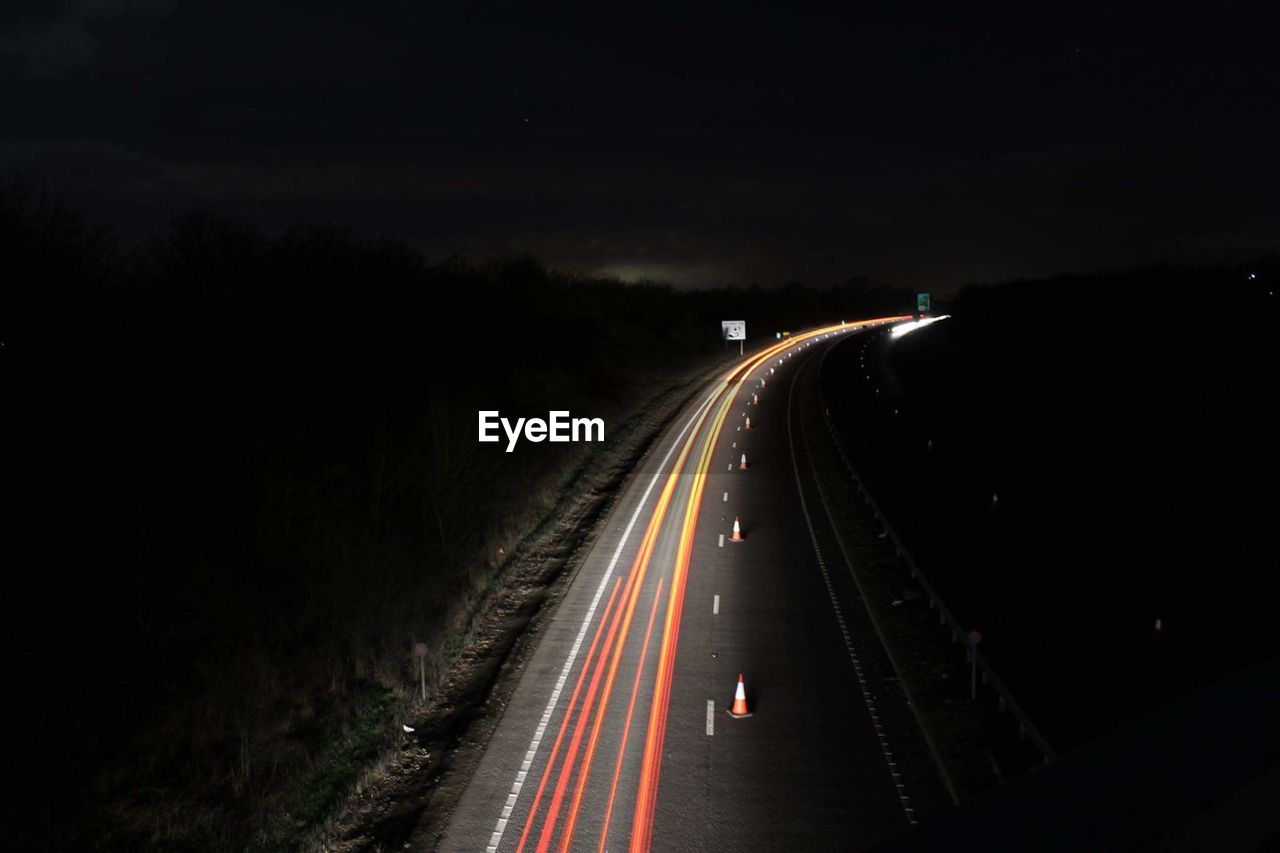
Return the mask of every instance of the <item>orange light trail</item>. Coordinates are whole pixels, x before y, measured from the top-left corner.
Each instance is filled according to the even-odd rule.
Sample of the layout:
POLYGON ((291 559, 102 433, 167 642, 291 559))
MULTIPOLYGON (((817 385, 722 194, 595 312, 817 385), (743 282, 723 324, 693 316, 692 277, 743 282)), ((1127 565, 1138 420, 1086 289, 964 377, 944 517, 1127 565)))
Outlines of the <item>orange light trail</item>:
MULTIPOLYGON (((523 829, 517 850, 522 851, 525 845, 550 774, 550 769, 554 764, 562 742, 570 715, 567 712, 559 730, 549 759, 542 775, 536 795, 523 829)), ((618 577, 615 582, 609 601, 598 625, 589 650, 586 661, 593 655, 603 632, 603 627, 617 597, 622 578, 618 577)), ((567 708, 572 709, 576 703, 588 668, 585 661, 567 708)))
MULTIPOLYGON (((538 853, 549 850, 568 786, 577 769, 577 781, 558 848, 569 850, 615 678, 631 628, 633 615, 671 499, 695 449, 699 446, 690 491, 684 507, 660 646, 630 841, 632 853, 650 850, 665 732, 683 604, 702 495, 719 435, 742 387, 756 371, 784 351, 819 335, 912 318, 900 316, 825 327, 772 344, 751 358, 747 365, 734 367, 720 378, 724 385, 719 400, 702 410, 684 443, 656 503, 625 584, 618 578, 594 635, 524 825, 517 850, 524 851, 572 719, 574 729, 538 839, 538 853), (578 754, 588 721, 592 724, 579 770, 578 754), (575 718, 575 709, 585 683, 588 691, 575 718), (702 429, 713 411, 708 429, 702 429), (587 671, 593 672, 587 685, 587 671)), ((598 850, 604 851, 643 670, 665 578, 659 576, 632 688, 615 765, 598 850)))
POLYGON ((607 805, 604 817, 598 849, 598 853, 604 853, 616 794, 632 721, 635 706, 656 614, 661 595, 663 578, 659 578, 658 586, 656 590, 636 671, 616 761, 607 805))
MULTIPOLYGON (((584 661, 580 679, 592 668, 593 672, 584 703, 578 713, 569 747, 561 767, 548 812, 539 835, 537 850, 542 853, 548 850, 568 783, 575 768, 577 753, 582 741, 584 721, 590 716, 599 686, 604 664, 607 658, 604 653, 612 644, 619 628, 620 618, 627 601, 634 598, 634 591, 639 589, 643 571, 647 567, 656 537, 657 524, 651 521, 652 535, 648 529, 633 565, 617 607, 607 620, 603 618, 599 630, 608 622, 607 634, 598 661, 594 652, 590 652, 584 661)), ((567 709, 561 728, 567 726, 573 711, 572 703, 567 709)), ((544 771, 544 781, 552 770, 553 762, 549 762, 544 771)), ((529 822, 535 814, 531 809, 529 822)), ((655 513, 655 520, 661 516, 655 513)))
POLYGON ((673 575, 661 646, 634 814, 630 850, 634 853, 643 853, 651 848, 654 810, 656 806, 661 760, 684 594, 698 512, 712 455, 725 419, 741 388, 754 372, 779 353, 809 339, 835 331, 908 318, 896 317, 839 326, 821 328, 768 347, 752 360, 748 368, 731 370, 724 378, 727 384, 737 380, 725 393, 702 450, 685 513, 673 575))
MULTIPOLYGON (((659 661, 649 719, 633 821, 631 851, 648 851, 651 840, 653 810, 655 806, 661 752, 664 739, 670 687, 687 575, 688 549, 696 523, 696 509, 699 504, 714 441, 710 439, 705 446, 696 471, 693 489, 683 522, 659 655, 659 661), (691 525, 690 515, 695 516, 691 525)), ((727 393, 720 406, 711 436, 716 437, 736 395, 727 393)))
MULTIPOLYGON (((618 667, 621 661, 634 609, 639 596, 640 585, 636 584, 628 605, 622 631, 615 645, 602 697, 597 709, 587 747, 582 760, 582 768, 579 774, 572 804, 567 814, 566 825, 562 836, 561 853, 567 853, 572 840, 583 794, 589 777, 595 750, 618 667)), ((660 591, 664 578, 658 577, 658 588, 660 591)), ((644 640, 647 645, 648 634, 644 640)), ((655 607, 658 599, 655 595, 655 607)))
MULTIPOLYGON (((641 546, 633 563, 619 605, 619 610, 614 611, 604 648, 608 648, 612 641, 620 608, 633 588, 638 591, 648 564, 670 501, 678 482, 678 475, 693 445, 691 441, 686 441, 665 483, 646 528, 641 546)), ((588 696, 579 714, 569 752, 562 765, 550 808, 539 836, 538 848, 539 852, 548 850, 566 787, 573 771, 574 759, 581 739, 583 719, 590 714, 603 657, 593 677, 588 696)), ((552 755, 544 768, 537 795, 528 815, 517 850, 524 851, 544 791, 554 767, 556 754, 574 710, 575 701, 571 700, 566 710, 552 755)), ((595 640, 583 663, 578 682, 580 687, 595 656, 595 640)), ((690 437, 697 434, 711 409, 707 407, 699 417, 691 430, 690 437)), ((596 630, 597 640, 608 619, 606 612, 596 630)), ((579 692, 575 689, 575 699, 579 692)))

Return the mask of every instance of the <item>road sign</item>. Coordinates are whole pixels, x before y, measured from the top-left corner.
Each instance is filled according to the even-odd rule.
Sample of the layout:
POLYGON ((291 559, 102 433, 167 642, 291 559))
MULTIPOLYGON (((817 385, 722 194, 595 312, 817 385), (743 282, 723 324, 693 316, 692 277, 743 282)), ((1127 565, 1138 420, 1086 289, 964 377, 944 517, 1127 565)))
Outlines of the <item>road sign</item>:
POLYGON ((916 307, 917 313, 922 314, 928 313, 931 309, 931 298, 929 293, 918 293, 916 296, 916 307))
POLYGON ((743 351, 743 345, 746 335, 746 323, 742 320, 732 320, 730 321, 722 321, 722 335, 726 343, 727 348, 727 341, 739 341, 739 354, 742 355, 743 351))

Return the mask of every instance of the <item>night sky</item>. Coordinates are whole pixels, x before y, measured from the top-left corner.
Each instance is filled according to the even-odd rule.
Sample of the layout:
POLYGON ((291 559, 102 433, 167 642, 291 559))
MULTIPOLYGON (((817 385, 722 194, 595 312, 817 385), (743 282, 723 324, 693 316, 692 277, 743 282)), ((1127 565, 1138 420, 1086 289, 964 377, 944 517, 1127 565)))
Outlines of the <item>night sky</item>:
POLYGON ((529 252, 551 266, 632 280, 649 276, 683 286, 838 281, 854 276, 942 291, 966 282, 1150 264, 1250 258, 1276 246, 1280 215, 1280 15, 1203 3, 1197 12, 1169 5, 1023 3, 999 9, 966 3, 846 4, 838 15, 741 4, 639 4, 622 11, 602 2, 569 12, 519 4, 216 3, 186 0, 7 2, 0 23, 0 177, 47 182, 131 242, 192 207, 209 208, 276 230, 325 220, 407 239, 438 260, 455 253, 477 260, 529 252))

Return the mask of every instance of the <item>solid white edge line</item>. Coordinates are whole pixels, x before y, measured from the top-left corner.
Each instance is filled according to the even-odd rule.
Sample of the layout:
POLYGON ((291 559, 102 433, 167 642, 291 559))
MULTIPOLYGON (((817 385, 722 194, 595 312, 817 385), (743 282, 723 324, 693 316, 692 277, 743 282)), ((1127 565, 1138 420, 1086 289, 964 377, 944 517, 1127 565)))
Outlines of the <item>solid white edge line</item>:
MULTIPOLYGON (((696 421, 702 411, 710 405, 721 390, 718 385, 695 410, 689 420, 677 435, 647 486, 626 527, 596 591, 558 678, 556 684, 526 753, 523 766, 531 765, 557 704, 603 593, 613 573, 625 545, 656 483, 663 473, 675 450, 680 444, 685 434, 696 421)), ((490 851, 497 851, 510 817, 499 817, 486 849, 490 851)), ((518 796, 523 786, 526 771, 521 769, 511 787, 511 795, 518 796)), ((507 798, 513 807, 516 802, 507 798)))

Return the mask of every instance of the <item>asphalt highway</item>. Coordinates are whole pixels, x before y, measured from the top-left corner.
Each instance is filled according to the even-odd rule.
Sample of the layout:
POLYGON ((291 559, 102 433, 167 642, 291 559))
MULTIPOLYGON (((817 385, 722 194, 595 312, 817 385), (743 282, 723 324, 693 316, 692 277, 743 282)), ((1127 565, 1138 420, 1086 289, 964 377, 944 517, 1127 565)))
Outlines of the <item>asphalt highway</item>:
MULTIPOLYGON (((817 366, 825 346, 889 320, 820 328, 748 355, 683 414, 632 475, 523 669, 514 692, 436 847, 442 850, 866 850, 906 832, 945 803, 942 783, 862 604, 825 512, 807 451, 806 411, 821 405, 817 366), (739 674, 744 676, 749 718, 729 715, 739 674), (739 518, 743 541, 733 541, 734 518, 739 518)), ((427 831, 419 831, 409 846, 426 846, 427 831)))

